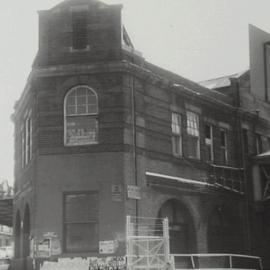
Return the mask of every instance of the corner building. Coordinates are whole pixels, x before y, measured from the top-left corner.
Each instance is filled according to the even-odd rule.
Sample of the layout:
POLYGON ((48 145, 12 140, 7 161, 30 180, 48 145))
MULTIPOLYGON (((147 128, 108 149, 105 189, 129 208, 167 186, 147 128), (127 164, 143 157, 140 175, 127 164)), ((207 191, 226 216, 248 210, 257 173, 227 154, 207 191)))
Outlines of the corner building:
POLYGON ((241 145, 239 115, 231 96, 204 87, 147 62, 134 48, 121 20, 122 6, 105 4, 94 0, 71 0, 63 2, 49 10, 39 12, 39 48, 31 73, 21 96, 15 106, 14 118, 15 126, 15 174, 14 227, 15 249, 14 269, 40 269, 43 261, 64 258, 104 257, 108 256, 121 257, 126 255, 126 216, 161 218, 169 217, 170 253, 248 253, 248 236, 245 185, 245 178, 239 145, 241 145))

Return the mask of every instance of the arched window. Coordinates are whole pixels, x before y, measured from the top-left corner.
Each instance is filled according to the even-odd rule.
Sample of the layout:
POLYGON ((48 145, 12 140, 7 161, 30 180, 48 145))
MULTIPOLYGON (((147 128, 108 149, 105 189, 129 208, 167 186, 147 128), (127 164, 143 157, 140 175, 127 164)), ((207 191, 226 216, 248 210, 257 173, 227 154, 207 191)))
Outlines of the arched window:
POLYGON ((65 124, 65 135, 64 137, 65 145, 70 146, 83 145, 87 145, 97 143, 98 124, 97 120, 98 112, 98 100, 97 95, 94 90, 87 86, 81 85, 72 88, 67 94, 65 98, 64 106, 65 124))

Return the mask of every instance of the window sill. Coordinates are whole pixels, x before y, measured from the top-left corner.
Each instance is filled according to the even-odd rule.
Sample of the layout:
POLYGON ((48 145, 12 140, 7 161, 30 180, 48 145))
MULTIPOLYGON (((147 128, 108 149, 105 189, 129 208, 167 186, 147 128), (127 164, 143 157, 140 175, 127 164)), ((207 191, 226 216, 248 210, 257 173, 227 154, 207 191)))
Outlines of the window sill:
POLYGON ((86 48, 80 49, 74 49, 73 47, 69 47, 69 52, 72 52, 70 53, 75 52, 85 52, 90 51, 90 45, 87 45, 86 48))
POLYGON ((69 147, 67 148, 72 147, 85 147, 93 145, 97 145, 99 143, 97 142, 91 142, 93 143, 83 144, 71 144, 73 145, 69 144, 64 144, 64 147, 69 147))
POLYGON ((181 159, 183 158, 183 155, 179 154, 172 154, 174 158, 181 159))

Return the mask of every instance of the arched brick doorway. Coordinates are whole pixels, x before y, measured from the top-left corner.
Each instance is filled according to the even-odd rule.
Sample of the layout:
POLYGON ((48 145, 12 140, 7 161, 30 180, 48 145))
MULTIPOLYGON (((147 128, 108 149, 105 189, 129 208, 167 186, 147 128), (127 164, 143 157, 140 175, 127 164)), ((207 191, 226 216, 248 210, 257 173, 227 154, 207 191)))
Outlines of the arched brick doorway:
POLYGON ((23 222, 23 257, 26 257, 30 255, 30 212, 28 204, 27 204, 25 208, 23 222))
POLYGON ((15 255, 14 253, 15 258, 20 258, 21 254, 21 220, 20 213, 18 210, 16 214, 15 225, 15 229, 14 233, 15 239, 15 255))
POLYGON ((169 220, 170 249, 170 253, 174 254, 193 253, 195 252, 196 240, 194 226, 192 218, 188 210, 182 202, 176 199, 172 199, 165 202, 161 207, 158 213, 158 218, 163 218, 167 217, 169 220))

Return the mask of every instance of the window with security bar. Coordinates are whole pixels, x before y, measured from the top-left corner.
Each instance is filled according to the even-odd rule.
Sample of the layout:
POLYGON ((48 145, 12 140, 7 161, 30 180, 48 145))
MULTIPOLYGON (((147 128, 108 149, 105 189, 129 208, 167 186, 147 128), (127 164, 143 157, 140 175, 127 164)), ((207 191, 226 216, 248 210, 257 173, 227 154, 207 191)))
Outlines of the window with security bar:
POLYGON ((70 193, 64 194, 64 248, 65 252, 96 252, 98 249, 98 243, 99 239, 98 234, 98 192, 79 192, 77 193, 70 193))
POLYGON ((200 158, 200 141, 199 122, 199 117, 196 113, 189 111, 188 110, 186 114, 187 118, 187 139, 188 153, 188 157, 198 159, 200 158))
POLYGON ((182 119, 180 114, 176 113, 173 112, 172 115, 171 123, 172 135, 172 151, 174 156, 182 156, 182 119))

